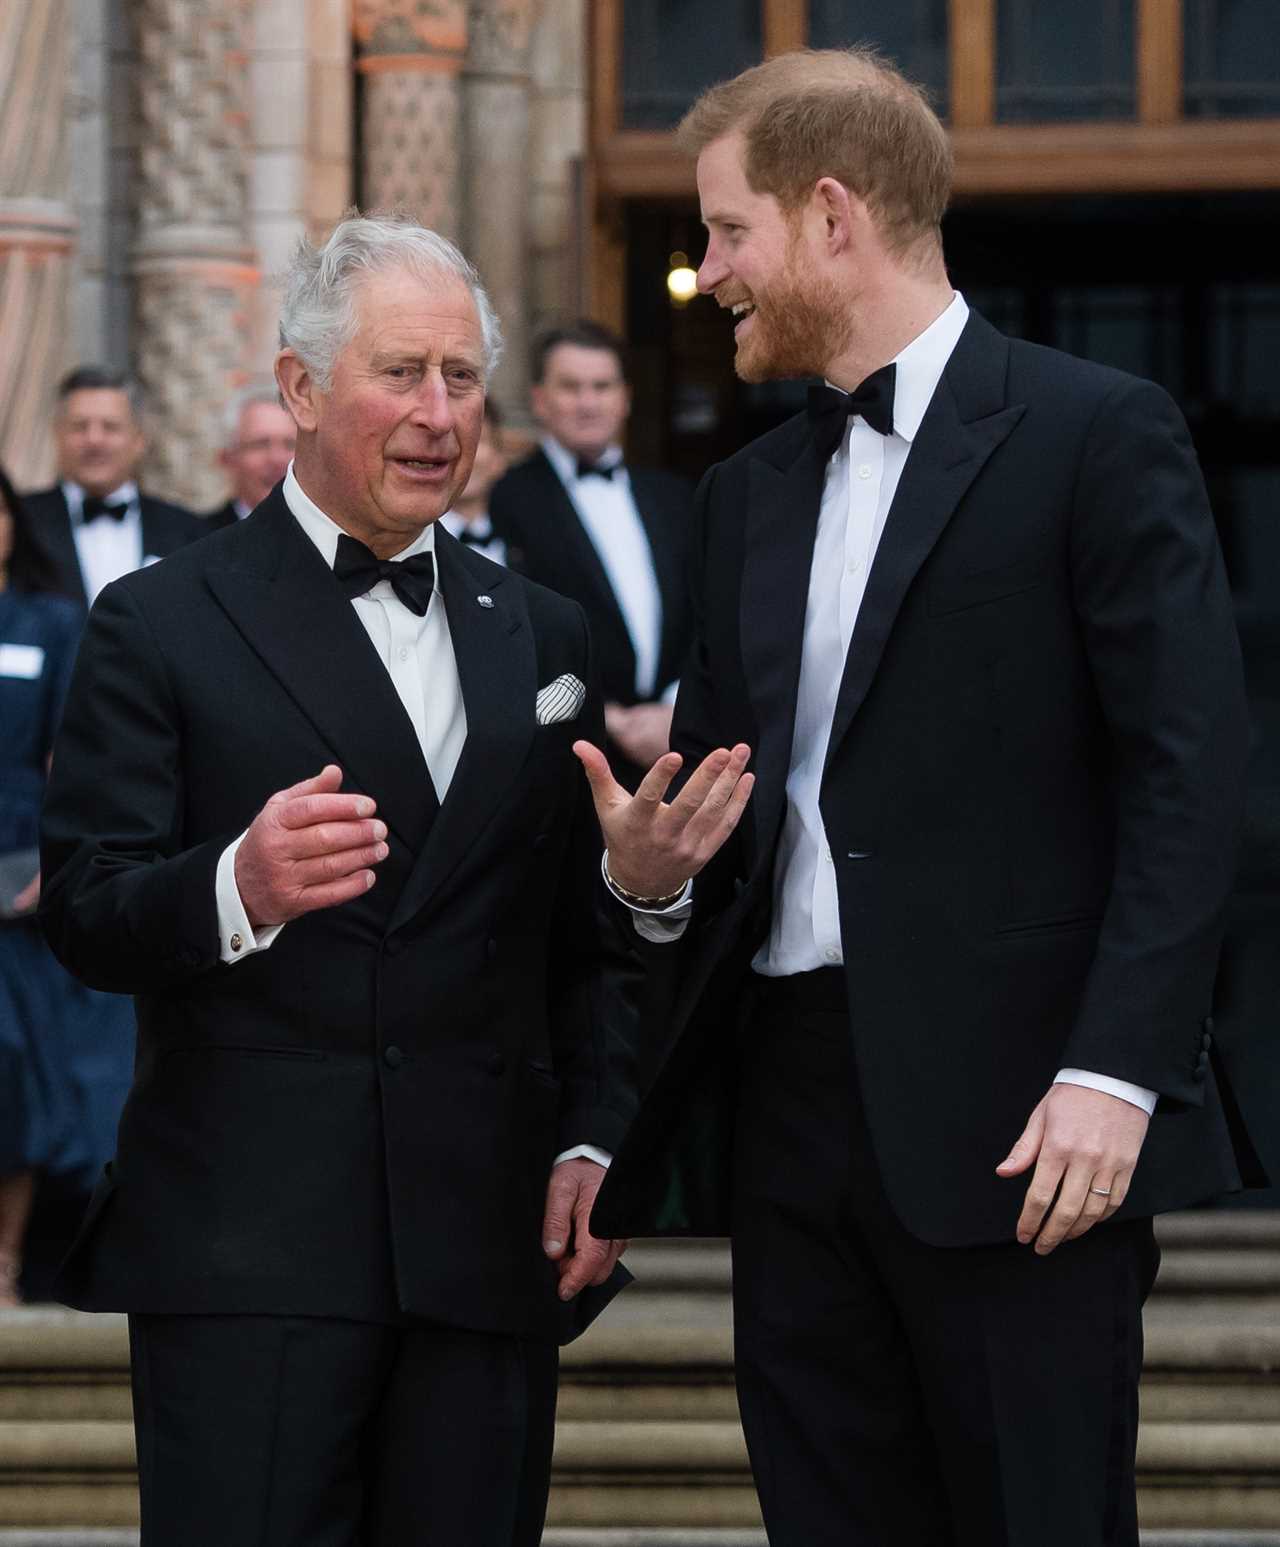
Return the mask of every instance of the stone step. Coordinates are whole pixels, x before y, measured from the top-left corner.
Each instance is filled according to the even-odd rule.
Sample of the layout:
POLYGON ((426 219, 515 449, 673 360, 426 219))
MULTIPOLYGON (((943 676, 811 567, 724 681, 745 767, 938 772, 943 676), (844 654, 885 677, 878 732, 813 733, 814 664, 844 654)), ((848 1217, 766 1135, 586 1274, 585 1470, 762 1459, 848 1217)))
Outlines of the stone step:
MULTIPOLYGON (((550 1528, 542 1538, 542 1547, 767 1547, 764 1531, 712 1528, 698 1530, 550 1528)), ((64 1531, 60 1530, 0 1531, 0 1547, 138 1547, 138 1532, 129 1530, 64 1531)), ((1143 1532, 1142 1547, 1280 1547, 1280 1533, 1272 1531, 1240 1532, 1170 1531, 1143 1532)))
MULTIPOLYGON (((629 1258, 641 1281, 565 1357, 547 1547, 760 1547, 763 1541, 733 1394, 727 1253, 723 1243, 639 1243, 629 1258)), ((1180 1263, 1183 1276, 1148 1306, 1139 1473, 1144 1547, 1280 1547, 1280 1298, 1258 1263, 1280 1240, 1276 1216, 1209 1215, 1162 1222, 1166 1276, 1180 1263)), ((42 1308, 0 1314, 0 1547, 125 1547, 130 1535, 84 1535, 88 1529, 127 1528, 136 1522, 125 1319, 42 1308)))

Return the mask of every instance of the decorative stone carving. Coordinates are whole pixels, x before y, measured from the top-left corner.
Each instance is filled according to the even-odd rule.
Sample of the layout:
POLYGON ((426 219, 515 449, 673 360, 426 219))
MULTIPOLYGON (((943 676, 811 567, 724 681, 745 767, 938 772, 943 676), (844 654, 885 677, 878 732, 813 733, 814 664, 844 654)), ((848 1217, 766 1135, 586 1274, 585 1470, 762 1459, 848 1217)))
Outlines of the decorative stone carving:
POLYGON ((247 376, 252 302, 259 278, 247 240, 247 115, 244 101, 248 13, 245 0, 211 0, 197 7, 185 0, 135 0, 143 67, 139 70, 141 122, 138 205, 138 242, 133 255, 137 313, 137 369, 150 403, 153 434, 146 467, 147 483, 159 494, 199 508, 215 503, 223 488, 215 463, 223 403, 247 376))
POLYGON ((66 364, 64 352, 67 329, 67 280, 76 225, 70 205, 66 123, 69 10, 67 0, 44 0, 40 4, 6 7, 0 27, 0 339, 0 457, 19 488, 49 481, 53 473, 51 415, 56 382, 66 364))
POLYGON ((517 426, 527 419, 529 282, 530 90, 529 57, 535 6, 532 0, 471 0, 471 33, 464 88, 466 161, 464 235, 466 250, 481 274, 503 326, 507 347, 490 389, 517 426))
POLYGON ((366 209, 400 209, 453 239, 459 235, 460 92, 458 79, 467 47, 467 0, 354 0, 354 31, 360 50, 358 67, 365 80, 362 132, 362 203, 366 209))

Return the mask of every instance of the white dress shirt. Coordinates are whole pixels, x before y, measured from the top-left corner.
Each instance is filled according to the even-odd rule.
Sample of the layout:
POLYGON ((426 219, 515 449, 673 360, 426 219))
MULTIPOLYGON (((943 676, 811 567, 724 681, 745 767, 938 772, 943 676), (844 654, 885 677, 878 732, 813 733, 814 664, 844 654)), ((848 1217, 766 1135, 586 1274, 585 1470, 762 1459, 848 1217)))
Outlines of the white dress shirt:
POLYGON ((102 514, 86 522, 82 516, 86 492, 80 484, 67 480, 60 485, 69 513, 73 537, 88 602, 91 606, 100 591, 108 584, 157 560, 144 554, 139 490, 134 481, 127 481, 105 497, 105 502, 113 505, 128 504, 128 510, 120 520, 102 514))
MULTIPOLYGON (((379 580, 369 592, 350 601, 386 669, 415 732, 439 800, 444 802, 467 736, 466 712, 437 569, 431 605, 421 618, 397 597, 389 581, 379 580)), ((215 882, 221 960, 232 964, 269 947, 286 924, 253 931, 235 881, 235 856, 244 837, 243 832, 220 856, 215 882)), ((292 514, 329 566, 333 566, 342 529, 319 509, 297 482, 291 462, 283 484, 283 496, 292 514)), ((391 561, 400 562, 422 552, 435 552, 434 526, 429 524, 391 561)), ((556 1163, 582 1155, 608 1166, 610 1155, 584 1144, 557 1156, 556 1163)))
MULTIPOLYGON (((786 787, 786 804, 774 875, 770 934, 751 964, 763 976, 785 976, 843 963, 836 876, 818 802, 841 676, 832 663, 845 660, 870 571, 912 443, 968 317, 968 306, 957 292, 946 310, 897 356, 892 434, 884 436, 853 414, 827 467, 811 566, 792 750, 786 787)), ((1102 1090, 1153 1112, 1157 1094, 1112 1077, 1063 1068, 1055 1081, 1102 1090)), ((660 915, 637 916, 637 928, 651 940, 676 938, 690 905, 687 898, 660 915)))
POLYGON ((491 520, 487 513, 471 520, 451 509, 440 518, 440 523, 451 535, 491 561, 506 566, 506 542, 494 532, 491 520))
POLYGON ((630 481, 619 447, 609 447, 598 460, 600 465, 617 469, 611 477, 577 477, 577 457, 551 436, 542 439, 542 449, 560 479, 603 566, 628 631, 636 661, 635 689, 638 698, 645 702, 654 699, 661 646, 663 618, 662 601, 649 540, 634 499, 630 481))

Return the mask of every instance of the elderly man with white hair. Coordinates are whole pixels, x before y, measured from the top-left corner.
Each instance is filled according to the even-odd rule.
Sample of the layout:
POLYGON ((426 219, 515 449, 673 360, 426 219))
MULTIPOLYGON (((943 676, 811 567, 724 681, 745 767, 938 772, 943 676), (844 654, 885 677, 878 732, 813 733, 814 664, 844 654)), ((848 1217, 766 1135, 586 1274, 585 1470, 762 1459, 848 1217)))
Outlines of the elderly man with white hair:
POLYGON ((302 244, 287 284, 275 377, 297 431, 296 456, 283 482, 249 518, 104 591, 90 619, 54 759, 44 830, 45 929, 61 959, 89 984, 137 996, 137 1071, 116 1148, 64 1272, 63 1296, 76 1307, 129 1312, 145 1547, 409 1547, 535 1547, 548 1491, 557 1343, 575 1334, 624 1278, 618 1244, 590 1237, 585 1219, 633 1104, 625 945, 608 940, 594 906, 600 838, 570 745, 603 729, 581 609, 467 550, 435 524, 467 482, 500 338, 476 272, 447 240, 402 219, 347 218, 319 251, 302 244))
POLYGON ((233 395, 223 413, 223 443, 217 459, 227 477, 230 488, 228 500, 203 517, 210 528, 218 529, 246 518, 284 477, 296 450, 297 430, 291 415, 281 406, 279 392, 273 381, 252 382, 233 395))

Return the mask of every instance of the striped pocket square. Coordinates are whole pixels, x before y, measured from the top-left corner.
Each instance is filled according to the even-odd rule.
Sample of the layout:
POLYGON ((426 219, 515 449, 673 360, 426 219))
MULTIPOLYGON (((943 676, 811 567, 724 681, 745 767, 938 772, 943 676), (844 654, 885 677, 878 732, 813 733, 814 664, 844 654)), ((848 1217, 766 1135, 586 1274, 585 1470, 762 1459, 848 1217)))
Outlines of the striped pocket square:
POLYGON ((573 674, 562 674, 538 692, 536 700, 536 719, 541 726, 572 720, 578 716, 585 699, 585 685, 573 674))

